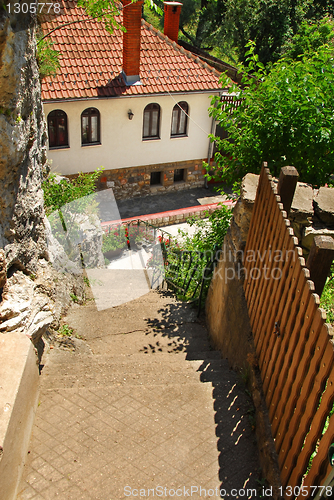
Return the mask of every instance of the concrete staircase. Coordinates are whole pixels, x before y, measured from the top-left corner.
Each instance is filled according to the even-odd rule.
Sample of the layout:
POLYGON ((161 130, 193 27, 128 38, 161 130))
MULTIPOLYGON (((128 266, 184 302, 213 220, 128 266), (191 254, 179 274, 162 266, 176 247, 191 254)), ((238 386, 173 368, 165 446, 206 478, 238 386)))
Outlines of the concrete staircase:
POLYGON ((156 497, 160 487, 166 488, 164 498, 171 498, 177 489, 180 498, 198 498, 219 497, 219 489, 223 488, 228 492, 233 488, 257 488, 256 480, 259 474, 255 438, 248 415, 251 411, 251 405, 238 376, 228 368, 220 353, 212 349, 204 325, 196 321, 196 311, 185 304, 177 301, 169 294, 152 292, 136 301, 98 313, 93 304, 72 308, 65 321, 85 340, 75 340, 75 351, 55 347, 46 353, 41 378, 41 394, 31 443, 18 499, 91 499, 112 500, 135 497, 137 493, 154 489, 156 497))

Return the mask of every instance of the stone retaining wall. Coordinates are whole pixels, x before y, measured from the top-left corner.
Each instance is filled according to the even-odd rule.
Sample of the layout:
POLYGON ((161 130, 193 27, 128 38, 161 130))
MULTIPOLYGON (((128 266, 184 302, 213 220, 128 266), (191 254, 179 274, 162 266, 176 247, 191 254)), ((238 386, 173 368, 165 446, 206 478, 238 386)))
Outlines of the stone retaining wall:
MULTIPOLYGON (((204 186, 205 169, 202 166, 203 159, 165 163, 135 167, 107 170, 104 171, 98 183, 98 189, 112 188, 116 199, 125 199, 140 196, 150 195, 204 186), (160 172, 160 184, 150 185, 151 176, 151 172, 160 172), (184 169, 183 180, 174 182, 174 171, 177 169, 184 169)), ((67 176, 71 178, 75 176, 67 176)))

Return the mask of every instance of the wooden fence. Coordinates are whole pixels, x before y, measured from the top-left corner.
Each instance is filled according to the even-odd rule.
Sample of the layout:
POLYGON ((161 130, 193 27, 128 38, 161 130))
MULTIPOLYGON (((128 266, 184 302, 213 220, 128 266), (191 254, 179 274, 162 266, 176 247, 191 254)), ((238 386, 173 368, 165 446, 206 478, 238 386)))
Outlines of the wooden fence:
POLYGON ((315 486, 320 485, 330 470, 327 454, 329 445, 334 441, 334 416, 330 418, 327 430, 323 435, 323 430, 334 401, 334 353, 324 311, 319 308, 319 297, 314 292, 314 283, 308 279, 310 275, 288 219, 279 195, 275 194, 274 186, 269 170, 264 166, 261 173, 244 255, 244 287, 264 391, 280 466, 283 494, 288 498, 310 498, 315 486), (308 472, 310 457, 317 449, 317 453, 308 472))

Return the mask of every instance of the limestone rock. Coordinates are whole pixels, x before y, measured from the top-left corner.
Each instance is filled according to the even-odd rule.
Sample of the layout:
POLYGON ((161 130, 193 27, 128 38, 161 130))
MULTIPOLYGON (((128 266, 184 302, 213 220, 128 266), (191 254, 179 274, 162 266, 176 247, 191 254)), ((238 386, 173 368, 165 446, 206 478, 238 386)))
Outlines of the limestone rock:
POLYGON ((6 266, 5 253, 3 249, 0 249, 0 289, 4 287, 6 283, 7 279, 7 270, 6 266))
POLYGON ((0 147, 0 159, 0 247, 4 249, 8 268, 13 267, 35 273, 40 258, 45 256, 46 248, 43 220, 43 196, 41 185, 43 168, 46 164, 46 128, 40 96, 40 87, 38 70, 35 56, 36 46, 33 23, 29 15, 20 16, 15 25, 7 16, 3 9, 0 14, 0 147))
POLYGON ((104 257, 102 251, 102 241, 103 233, 99 218, 94 214, 86 214, 70 213, 68 210, 65 215, 65 222, 67 229, 67 234, 63 229, 59 230, 61 226, 60 220, 57 213, 52 214, 45 222, 49 259, 57 270, 61 272, 68 272, 79 276, 83 272, 81 258, 85 268, 105 268, 104 257))
POLYGON ((330 227, 334 227, 334 189, 326 187, 320 187, 320 188, 317 194, 314 198, 314 211, 317 216, 321 222, 330 227))
POLYGON ((302 239, 301 245, 303 249, 307 250, 307 254, 308 253, 310 249, 313 242, 314 237, 318 235, 325 236, 332 236, 334 239, 334 229, 329 229, 324 227, 322 228, 310 227, 306 227, 304 235, 302 239))
POLYGON ((84 294, 84 284, 81 278, 79 279, 69 274, 65 276, 58 273, 46 260, 41 260, 39 264, 37 275, 26 276, 22 271, 17 271, 12 277, 7 280, 2 302, 0 306, 0 332, 5 333, 15 330, 20 333, 27 335, 36 346, 48 327, 58 328, 60 318, 67 310, 71 302, 71 293, 75 295, 80 299, 84 294))
POLYGON ((80 263, 80 257, 79 250, 77 250, 76 258, 74 261, 70 260, 63 246, 59 242, 53 233, 49 220, 46 216, 44 219, 46 239, 47 239, 48 258, 53 265, 56 270, 60 272, 67 272, 76 275, 82 275, 82 267, 80 263))
POLYGON ((2 320, 0 327, 0 332, 9 332, 14 330, 26 334, 33 340, 39 340, 47 327, 53 322, 53 314, 47 299, 35 291, 34 281, 19 270, 12 277, 8 279, 7 285, 0 308, 0 320, 2 320), (43 315, 40 314, 43 310, 43 315))
POLYGON ((251 219, 252 212, 255 201, 259 177, 258 175, 249 173, 242 179, 241 190, 241 195, 238 200, 234 208, 233 213, 233 221, 238 227, 240 231, 240 241, 246 241, 250 223, 251 219))
POLYGON ((259 179, 259 175, 255 174, 249 173, 242 179, 241 190, 241 197, 246 205, 253 206, 253 205, 255 201, 256 195, 259 179))
POLYGON ((103 232, 99 218, 95 215, 83 215, 80 220, 80 226, 82 233, 82 240, 80 244, 81 253, 83 258, 84 266, 87 268, 105 268, 104 257, 102 251, 102 242, 103 232))
POLYGON ((313 191, 312 186, 305 183, 298 182, 296 188, 291 207, 290 214, 290 219, 296 222, 301 223, 305 226, 309 226, 312 222, 313 212, 313 191))

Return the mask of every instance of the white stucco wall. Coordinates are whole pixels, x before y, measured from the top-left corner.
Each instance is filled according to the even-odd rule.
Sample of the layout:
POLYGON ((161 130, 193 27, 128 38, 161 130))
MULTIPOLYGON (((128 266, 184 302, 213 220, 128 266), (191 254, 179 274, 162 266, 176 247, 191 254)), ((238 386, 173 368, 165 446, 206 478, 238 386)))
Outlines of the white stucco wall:
POLYGON ((67 113, 68 121, 69 149, 52 149, 48 151, 48 156, 52 163, 52 171, 67 174, 92 171, 98 167, 103 166, 105 170, 119 168, 207 158, 209 142, 208 135, 211 131, 212 118, 208 114, 211 94, 207 93, 196 94, 189 93, 170 96, 154 96, 100 99, 55 103, 44 103, 44 109, 46 117, 51 110, 60 109, 67 113), (100 111, 101 119, 101 145, 81 146, 81 114, 87 107, 95 107, 100 111), (160 125, 160 139, 150 140, 142 140, 143 112, 146 105, 155 102, 161 106, 160 125), (189 104, 188 136, 180 138, 170 138, 172 112, 175 102, 185 101, 189 104), (127 118, 129 108, 135 114, 131 121, 127 118))

